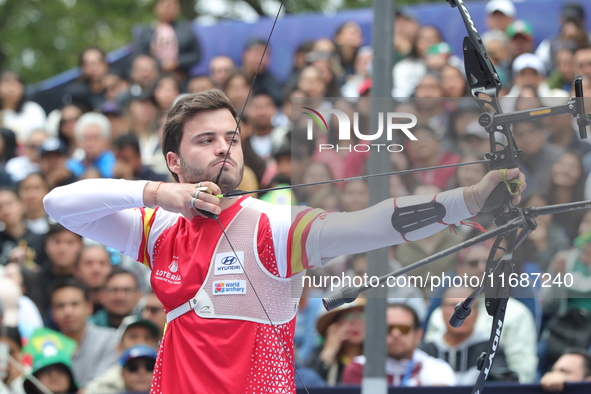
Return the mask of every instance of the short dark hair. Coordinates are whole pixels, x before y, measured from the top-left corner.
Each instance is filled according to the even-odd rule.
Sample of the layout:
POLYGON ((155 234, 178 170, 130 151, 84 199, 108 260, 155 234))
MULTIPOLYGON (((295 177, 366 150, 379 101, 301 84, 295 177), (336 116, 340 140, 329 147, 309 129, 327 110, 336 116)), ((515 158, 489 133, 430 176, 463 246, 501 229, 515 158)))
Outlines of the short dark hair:
POLYGON ((80 238, 82 240, 82 236, 70 230, 61 224, 59 223, 53 223, 49 225, 49 227, 48 231, 46 234, 45 239, 47 242, 47 239, 58 233, 65 232, 69 232, 74 234, 80 238))
MULTIPOLYGON (((237 112, 229 98, 220 89, 211 89, 201 92, 187 95, 179 99, 173 107, 169 110, 163 133, 162 142, 162 149, 165 159, 168 152, 172 152, 178 155, 183 134, 183 130, 184 124, 201 112, 223 109, 229 110, 233 117, 238 122, 237 112)), ((179 183, 178 175, 171 171, 173 178, 179 183)))
POLYGON ((139 283, 138 279, 134 273, 128 270, 124 269, 120 267, 114 267, 114 269, 107 276, 105 280, 105 285, 114 277, 120 275, 130 275, 134 280, 136 284, 136 287, 139 287, 139 283))
POLYGON ((581 356, 583 358, 584 376, 586 378, 591 376, 591 353, 586 349, 578 347, 571 347, 566 349, 562 355, 569 355, 569 354, 581 356))
POLYGON ((415 309, 408 305, 409 304, 394 302, 396 303, 389 303, 388 305, 388 309, 393 308, 400 308, 408 312, 412 315, 413 319, 413 329, 417 329, 421 327, 421 322, 419 317, 415 309))
POLYGON ((64 288, 74 288, 79 290, 83 293, 85 301, 90 301, 90 297, 89 292, 87 288, 83 283, 76 279, 71 277, 63 277, 65 278, 60 278, 53 282, 50 293, 50 301, 52 304, 54 294, 58 291, 64 288))
POLYGON ((138 138, 134 134, 130 133, 126 133, 118 137, 113 143, 114 149, 118 149, 131 148, 137 155, 141 155, 140 145, 138 138))

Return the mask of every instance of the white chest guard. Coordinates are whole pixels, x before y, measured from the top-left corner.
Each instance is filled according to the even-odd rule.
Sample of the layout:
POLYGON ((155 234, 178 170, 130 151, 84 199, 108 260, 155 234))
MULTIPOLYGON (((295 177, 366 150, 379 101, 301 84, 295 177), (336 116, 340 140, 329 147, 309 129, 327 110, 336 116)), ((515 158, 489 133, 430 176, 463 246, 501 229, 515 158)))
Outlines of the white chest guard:
MULTIPOLYGON (((242 320, 268 324, 281 324, 289 322, 296 315, 299 300, 302 290, 301 276, 303 272, 290 278, 280 278, 268 272, 259 259, 257 245, 259 222, 262 212, 259 200, 250 199, 250 203, 241 209, 225 230, 236 254, 222 233, 215 250, 204 283, 194 297, 167 314, 167 323, 192 310, 201 318, 218 318, 242 320)), ((273 236, 270 234, 262 236, 273 236)))

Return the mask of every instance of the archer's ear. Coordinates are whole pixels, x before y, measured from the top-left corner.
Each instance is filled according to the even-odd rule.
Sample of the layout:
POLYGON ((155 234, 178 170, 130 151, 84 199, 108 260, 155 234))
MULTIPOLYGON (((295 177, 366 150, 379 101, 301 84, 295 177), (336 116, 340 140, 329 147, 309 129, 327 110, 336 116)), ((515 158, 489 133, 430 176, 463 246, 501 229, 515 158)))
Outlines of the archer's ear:
POLYGON ((166 156, 167 165, 170 170, 171 171, 179 176, 182 172, 181 171, 180 161, 179 157, 176 153, 172 152, 168 152, 166 156))

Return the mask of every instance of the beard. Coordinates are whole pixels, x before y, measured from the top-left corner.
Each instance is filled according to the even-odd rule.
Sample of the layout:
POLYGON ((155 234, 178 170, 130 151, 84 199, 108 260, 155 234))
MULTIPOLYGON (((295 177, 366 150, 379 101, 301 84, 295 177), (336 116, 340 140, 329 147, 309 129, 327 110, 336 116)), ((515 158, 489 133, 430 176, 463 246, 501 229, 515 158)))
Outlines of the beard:
MULTIPOLYGON (((241 182, 243 177, 244 165, 238 166, 235 161, 228 157, 227 162, 232 164, 238 171, 237 176, 233 177, 228 169, 224 165, 220 176, 219 170, 214 172, 210 166, 208 165, 206 170, 190 166, 179 154, 179 163, 186 183, 197 183, 203 181, 210 181, 217 184, 220 188, 222 193, 223 194, 236 189, 241 182), (217 180, 219 174, 219 182, 217 180)), ((213 164, 219 161, 218 159, 209 164, 213 164)))

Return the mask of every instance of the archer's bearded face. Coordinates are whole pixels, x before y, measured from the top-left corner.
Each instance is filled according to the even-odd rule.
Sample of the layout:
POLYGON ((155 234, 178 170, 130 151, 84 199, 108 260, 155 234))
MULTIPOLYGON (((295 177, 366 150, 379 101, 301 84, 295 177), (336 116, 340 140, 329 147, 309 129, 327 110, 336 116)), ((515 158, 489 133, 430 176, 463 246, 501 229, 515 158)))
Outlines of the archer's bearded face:
POLYGON ((225 109, 219 109, 199 113, 184 125, 182 138, 178 156, 169 163, 169 168, 178 174, 180 182, 189 183, 197 183, 201 181, 211 181, 219 185, 223 193, 236 188, 242 180, 244 165, 241 143, 239 133, 235 133, 236 122, 229 110, 225 109))

